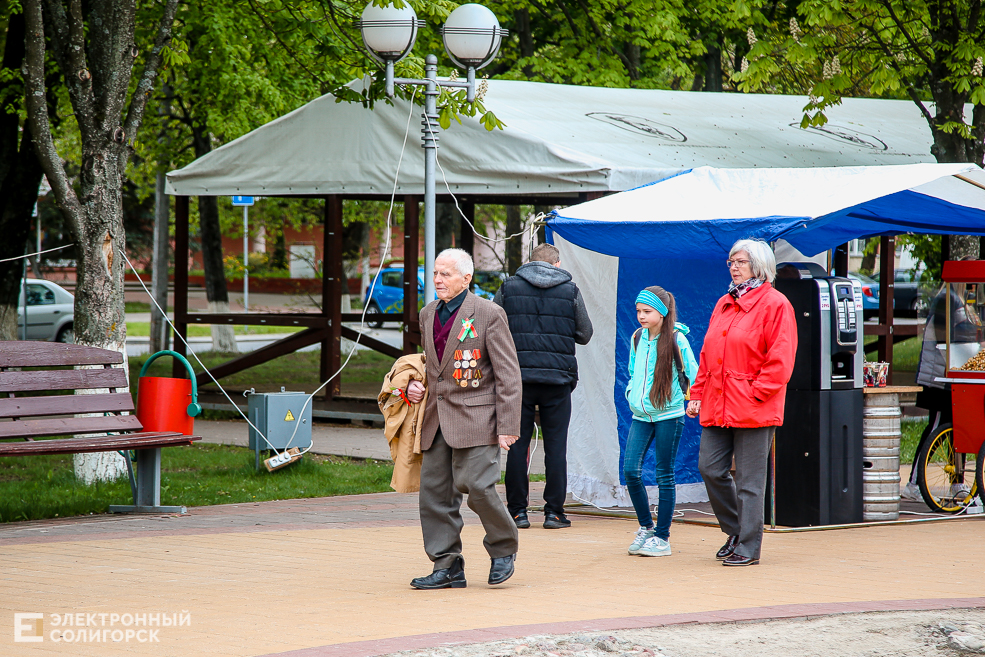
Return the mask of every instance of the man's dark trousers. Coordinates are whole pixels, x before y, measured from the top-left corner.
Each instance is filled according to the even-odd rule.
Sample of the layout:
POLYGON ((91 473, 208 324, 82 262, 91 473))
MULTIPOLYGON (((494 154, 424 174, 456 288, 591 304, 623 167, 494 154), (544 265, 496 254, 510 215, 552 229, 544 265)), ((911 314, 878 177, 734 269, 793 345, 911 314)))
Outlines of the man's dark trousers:
POLYGON ((524 383, 523 387, 520 435, 518 441, 512 445, 508 452, 505 478, 508 510, 512 516, 527 509, 529 494, 527 467, 528 450, 534 429, 535 409, 539 407, 545 459, 546 485, 544 494, 545 512, 562 515, 567 489, 566 443, 571 412, 571 388, 569 384, 557 385, 524 383))

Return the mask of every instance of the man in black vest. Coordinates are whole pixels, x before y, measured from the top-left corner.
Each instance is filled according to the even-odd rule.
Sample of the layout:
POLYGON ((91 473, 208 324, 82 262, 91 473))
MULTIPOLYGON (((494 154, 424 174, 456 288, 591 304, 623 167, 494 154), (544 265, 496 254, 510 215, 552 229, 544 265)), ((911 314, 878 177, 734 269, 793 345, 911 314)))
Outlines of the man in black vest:
POLYGON ((519 529, 531 527, 526 511, 528 503, 528 450, 534 427, 535 408, 539 407, 544 446, 546 478, 544 529, 568 528, 571 524, 562 511, 567 491, 566 443, 571 411, 571 392, 578 382, 576 344, 587 344, 592 336, 593 328, 582 297, 569 272, 561 269, 558 248, 549 244, 541 244, 533 249, 528 263, 519 267, 515 274, 504 282, 493 301, 505 309, 518 356, 523 384, 520 436, 508 453, 505 479, 508 509, 519 529))

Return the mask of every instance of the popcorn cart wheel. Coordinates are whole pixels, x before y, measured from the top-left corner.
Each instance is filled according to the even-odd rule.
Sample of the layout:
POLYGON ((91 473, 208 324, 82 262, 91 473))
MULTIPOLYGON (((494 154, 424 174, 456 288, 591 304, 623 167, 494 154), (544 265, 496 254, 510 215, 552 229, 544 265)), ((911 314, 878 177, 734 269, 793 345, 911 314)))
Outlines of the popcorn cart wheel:
POLYGON ((950 385, 951 395, 952 423, 939 426, 926 442, 916 458, 917 478, 923 499, 932 510, 943 513, 960 514, 983 494, 983 467, 985 463, 985 329, 982 322, 985 317, 985 261, 947 261, 943 267, 943 289, 933 301, 926 336, 932 334, 936 337, 937 349, 943 353, 945 376, 936 380, 950 385))

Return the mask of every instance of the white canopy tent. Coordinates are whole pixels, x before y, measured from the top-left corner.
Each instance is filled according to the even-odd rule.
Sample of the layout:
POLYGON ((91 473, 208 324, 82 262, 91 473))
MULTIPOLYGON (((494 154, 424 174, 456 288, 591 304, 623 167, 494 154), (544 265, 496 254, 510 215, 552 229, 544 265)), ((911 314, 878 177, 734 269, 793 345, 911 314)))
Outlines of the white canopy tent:
MULTIPOLYGON (((906 232, 985 235, 985 172, 971 164, 917 164, 904 166, 803 169, 719 169, 703 167, 645 186, 557 211, 547 222, 564 264, 582 289, 596 331, 590 344, 578 348, 579 367, 584 376, 573 394, 573 414, 568 443, 569 488, 575 495, 599 505, 629 506, 629 498, 621 479, 620 464, 631 415, 624 399, 630 335, 637 326, 634 297, 646 285, 661 285, 676 296, 679 319, 691 328, 688 338, 696 352, 700 350, 713 305, 728 288, 729 276, 724 263, 731 245, 739 238, 758 237, 771 242, 783 238, 810 255, 853 239, 906 232)), ((678 502, 693 502, 707 499, 697 468, 698 428, 696 420, 688 420, 677 461, 678 502)))
MULTIPOLYGON (((735 167, 827 167, 932 162, 930 133, 918 109, 908 101, 849 99, 829 111, 830 122, 822 128, 799 128, 806 98, 790 96, 683 92, 574 86, 491 79, 485 103, 507 126, 489 133, 475 120, 466 118, 442 132, 438 159, 452 193, 491 196, 552 195, 571 196, 578 193, 624 191, 696 166, 735 167)), ((417 156, 420 108, 411 115, 409 101, 378 102, 372 111, 327 94, 166 176, 169 195, 390 195, 397 161, 406 137, 406 146, 396 194, 420 194, 423 190, 423 158, 417 156)), ((446 192, 439 177, 438 193, 446 192)))

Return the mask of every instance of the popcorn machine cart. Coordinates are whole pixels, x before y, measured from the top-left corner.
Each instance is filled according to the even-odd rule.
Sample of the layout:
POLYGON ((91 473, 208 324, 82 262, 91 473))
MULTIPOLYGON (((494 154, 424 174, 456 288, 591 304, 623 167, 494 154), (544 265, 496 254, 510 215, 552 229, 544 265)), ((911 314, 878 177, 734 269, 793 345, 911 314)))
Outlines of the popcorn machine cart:
POLYGON ((985 260, 972 261, 948 261, 944 263, 942 277, 945 286, 935 301, 937 309, 933 319, 938 341, 937 347, 944 354, 945 376, 936 381, 950 384, 953 423, 940 425, 917 456, 918 480, 923 497, 934 510, 951 513, 959 513, 965 510, 983 490, 983 466, 985 462, 985 330, 982 325, 985 314, 985 260))

